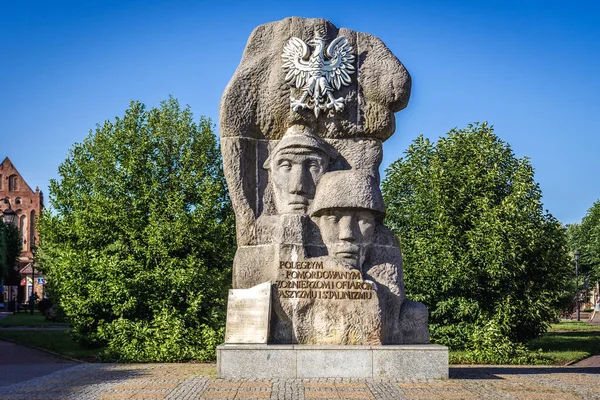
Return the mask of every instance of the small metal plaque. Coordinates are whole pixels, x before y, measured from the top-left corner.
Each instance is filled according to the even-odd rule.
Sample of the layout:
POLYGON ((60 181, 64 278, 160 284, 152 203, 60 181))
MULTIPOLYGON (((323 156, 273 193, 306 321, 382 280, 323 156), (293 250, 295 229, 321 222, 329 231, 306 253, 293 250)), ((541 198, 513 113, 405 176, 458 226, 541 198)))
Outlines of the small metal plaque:
POLYGON ((270 320, 271 298, 271 282, 266 282, 248 289, 233 289, 229 290, 226 326, 225 343, 245 343, 266 344, 268 339, 268 333, 270 320))

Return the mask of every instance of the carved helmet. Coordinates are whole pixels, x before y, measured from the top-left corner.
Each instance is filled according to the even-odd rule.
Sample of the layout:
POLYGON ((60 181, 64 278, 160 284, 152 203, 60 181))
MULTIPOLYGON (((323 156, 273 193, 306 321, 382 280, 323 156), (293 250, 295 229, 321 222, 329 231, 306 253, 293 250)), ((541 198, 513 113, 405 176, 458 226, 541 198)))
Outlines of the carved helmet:
POLYGON ((275 147, 271 151, 268 157, 263 164, 263 169, 270 169, 271 160, 280 152, 285 149, 294 148, 312 150, 316 150, 329 158, 329 164, 332 164, 339 154, 337 152, 333 147, 311 132, 309 128, 301 125, 294 125, 288 129, 283 137, 275 147))
POLYGON ((356 209, 372 211, 378 219, 382 219, 385 215, 385 207, 381 191, 375 178, 366 171, 356 170, 342 170, 325 173, 317 184, 315 196, 310 211, 311 216, 320 216, 325 210, 332 209, 356 209))

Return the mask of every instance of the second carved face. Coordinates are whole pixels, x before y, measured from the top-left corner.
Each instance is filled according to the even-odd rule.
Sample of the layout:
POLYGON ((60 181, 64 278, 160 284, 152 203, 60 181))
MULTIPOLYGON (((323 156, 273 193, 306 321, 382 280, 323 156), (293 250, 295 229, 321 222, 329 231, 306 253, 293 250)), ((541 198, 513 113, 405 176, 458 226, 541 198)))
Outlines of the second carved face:
POLYGON ((372 242, 374 236, 376 219, 372 212, 368 210, 350 209, 329 209, 323 211, 320 216, 316 218, 323 240, 330 256, 339 259, 352 268, 361 269, 365 260, 369 247, 372 242))

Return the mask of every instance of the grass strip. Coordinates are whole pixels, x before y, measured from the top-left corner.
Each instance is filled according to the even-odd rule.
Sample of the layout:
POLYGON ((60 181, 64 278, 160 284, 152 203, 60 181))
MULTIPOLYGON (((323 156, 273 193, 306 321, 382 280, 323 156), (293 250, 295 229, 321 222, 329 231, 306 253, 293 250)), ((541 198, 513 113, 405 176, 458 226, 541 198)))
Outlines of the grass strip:
MULTIPOLYGON (((532 351, 541 351, 542 359, 539 359, 539 364, 564 365, 576 362, 593 355, 600 354, 600 326, 592 325, 583 321, 563 321, 557 324, 554 324, 550 327, 549 331, 540 337, 527 343, 527 347, 532 351)), ((467 364, 471 363, 472 358, 467 350, 450 350, 449 355, 449 360, 450 364, 467 364)))
POLYGON ((552 324, 548 332, 557 331, 600 331, 600 326, 591 324, 583 321, 566 321, 556 324, 552 324))
POLYGON ((533 350, 541 349, 544 355, 552 359, 554 364, 558 364, 563 365, 570 362, 575 362, 592 355, 600 353, 600 329, 593 330, 589 329, 584 331, 562 330, 548 332, 540 338, 532 340, 528 343, 528 347, 533 350))
POLYGON ((55 322, 51 321, 47 321, 41 313, 35 313, 32 315, 28 313, 21 312, 16 314, 10 315, 4 318, 0 319, 0 327, 37 327, 60 326, 68 326, 68 323, 55 322))

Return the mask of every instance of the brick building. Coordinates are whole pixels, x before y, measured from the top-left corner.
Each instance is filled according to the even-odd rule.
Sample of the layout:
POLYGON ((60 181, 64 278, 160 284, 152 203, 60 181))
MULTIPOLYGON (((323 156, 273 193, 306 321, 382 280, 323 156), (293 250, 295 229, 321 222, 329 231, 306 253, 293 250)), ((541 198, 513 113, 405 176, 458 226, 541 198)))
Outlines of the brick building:
MULTIPOLYGON (((5 302, 16 298, 23 302, 29 301, 32 285, 39 298, 42 298, 44 278, 34 267, 33 260, 33 252, 38 236, 36 223, 43 206, 43 195, 37 186, 34 192, 7 156, 0 165, 0 199, 8 198, 11 207, 15 212, 17 216, 14 223, 19 229, 22 246, 22 251, 16 268, 21 276, 19 283, 7 282, 10 286, 4 286, 5 302)), ((2 201, 0 205, 0 213, 9 206, 2 201)))

